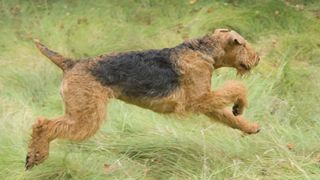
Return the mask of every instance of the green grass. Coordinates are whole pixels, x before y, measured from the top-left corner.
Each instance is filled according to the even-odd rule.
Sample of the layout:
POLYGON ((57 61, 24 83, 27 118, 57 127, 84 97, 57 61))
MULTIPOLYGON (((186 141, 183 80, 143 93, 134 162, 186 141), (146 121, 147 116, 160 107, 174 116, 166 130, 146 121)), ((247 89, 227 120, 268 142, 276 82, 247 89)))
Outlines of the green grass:
POLYGON ((44 0, 30 1, 4 1, 0 1, 0 179, 318 179, 320 172, 320 123, 319 119, 320 81, 320 22, 317 17, 320 13, 320 5, 319 1, 293 0, 287 6, 283 1, 271 0, 243 1, 237 0, 216 1, 200 0, 192 5, 186 0, 171 1, 167 0, 94 1, 68 0, 48 1, 44 0), (49 160, 29 171, 24 171, 24 161, 31 132, 31 125, 38 116, 54 117, 64 113, 59 91, 62 74, 59 69, 40 54, 32 43, 31 38, 39 38, 50 47, 67 56, 78 58, 93 56, 108 52, 170 47, 182 42, 184 38, 190 38, 203 35, 219 27, 227 27, 235 29, 248 39, 261 54, 263 58, 259 66, 247 78, 238 78, 234 70, 226 69, 215 71, 212 79, 214 90, 229 79, 236 79, 245 83, 249 90, 250 107, 244 114, 253 122, 258 122, 262 127, 260 134, 243 137, 240 132, 210 121, 204 116, 191 115, 186 118, 161 115, 115 100, 110 103, 106 123, 94 137, 82 143, 57 140, 52 143, 49 160), (297 4, 303 5, 303 9, 297 9, 297 4), (112 165, 109 169, 104 168, 105 164, 112 165), (287 144, 292 144, 294 148, 288 149, 287 144))

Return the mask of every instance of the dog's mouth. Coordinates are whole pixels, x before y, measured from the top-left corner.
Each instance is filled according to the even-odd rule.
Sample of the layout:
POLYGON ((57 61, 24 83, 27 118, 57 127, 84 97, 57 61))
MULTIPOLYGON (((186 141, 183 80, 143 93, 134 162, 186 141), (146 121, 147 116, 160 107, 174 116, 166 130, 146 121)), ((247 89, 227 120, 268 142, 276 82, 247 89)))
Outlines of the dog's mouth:
POLYGON ((251 64, 249 60, 249 63, 242 62, 238 64, 237 68, 236 68, 238 72, 238 74, 243 75, 248 73, 255 67, 259 64, 260 58, 257 54, 255 57, 255 62, 254 60, 251 64))
POLYGON ((250 71, 251 69, 251 67, 250 66, 243 63, 240 63, 241 70, 242 69, 246 71, 250 71))
POLYGON ((237 74, 240 75, 244 75, 250 72, 252 68, 250 65, 244 63, 240 63, 236 69, 237 69, 237 74))

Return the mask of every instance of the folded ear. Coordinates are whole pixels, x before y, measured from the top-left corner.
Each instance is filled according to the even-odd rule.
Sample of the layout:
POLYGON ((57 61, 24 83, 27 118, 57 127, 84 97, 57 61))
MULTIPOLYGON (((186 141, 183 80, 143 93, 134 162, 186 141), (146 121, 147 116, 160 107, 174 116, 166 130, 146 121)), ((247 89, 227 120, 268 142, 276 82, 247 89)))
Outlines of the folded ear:
POLYGON ((230 32, 230 38, 229 40, 231 44, 241 45, 245 44, 246 41, 245 40, 241 35, 234 31, 230 31, 229 34, 230 32))
POLYGON ((214 33, 223 32, 230 32, 230 30, 225 28, 218 28, 220 29, 216 29, 214 32, 214 33))

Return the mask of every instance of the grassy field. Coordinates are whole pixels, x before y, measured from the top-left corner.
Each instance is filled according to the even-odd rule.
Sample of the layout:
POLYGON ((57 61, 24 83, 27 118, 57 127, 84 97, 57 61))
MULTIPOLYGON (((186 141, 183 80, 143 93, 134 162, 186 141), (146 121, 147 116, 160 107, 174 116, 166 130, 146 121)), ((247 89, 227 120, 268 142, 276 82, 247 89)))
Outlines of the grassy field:
POLYGON ((164 0, 92 1, 78 0, 58 1, 36 0, 18 1, 1 0, 0 5, 0 179, 319 179, 320 173, 320 27, 320 2, 316 0, 261 0, 253 1, 245 0, 193 1, 181 0, 174 1, 164 0), (259 122, 263 130, 258 135, 244 136, 238 131, 210 121, 204 116, 191 115, 185 119, 172 116, 164 116, 115 100, 108 107, 108 118, 102 129, 93 138, 81 143, 58 140, 54 141, 51 146, 50 156, 46 162, 30 171, 25 171, 24 162, 32 124, 38 116, 55 117, 64 113, 59 91, 62 74, 58 68, 38 52, 31 40, 37 37, 53 49, 67 56, 78 58, 93 56, 109 52, 169 47, 175 46, 186 38, 201 36, 219 27, 228 27, 236 30, 246 37, 262 55, 262 60, 259 66, 246 78, 237 77, 235 70, 227 69, 216 70, 212 78, 214 90, 227 80, 236 79, 245 83, 249 90, 250 107, 244 114, 253 122, 259 122))

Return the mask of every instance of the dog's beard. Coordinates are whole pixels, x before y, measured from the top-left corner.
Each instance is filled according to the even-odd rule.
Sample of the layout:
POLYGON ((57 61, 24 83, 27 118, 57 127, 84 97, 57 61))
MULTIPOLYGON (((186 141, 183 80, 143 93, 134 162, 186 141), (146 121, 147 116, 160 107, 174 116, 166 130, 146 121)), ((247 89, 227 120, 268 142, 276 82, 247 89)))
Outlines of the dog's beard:
POLYGON ((248 73, 249 75, 251 71, 249 70, 245 70, 241 68, 242 69, 237 68, 237 75, 241 77, 244 77, 248 75, 248 73))

